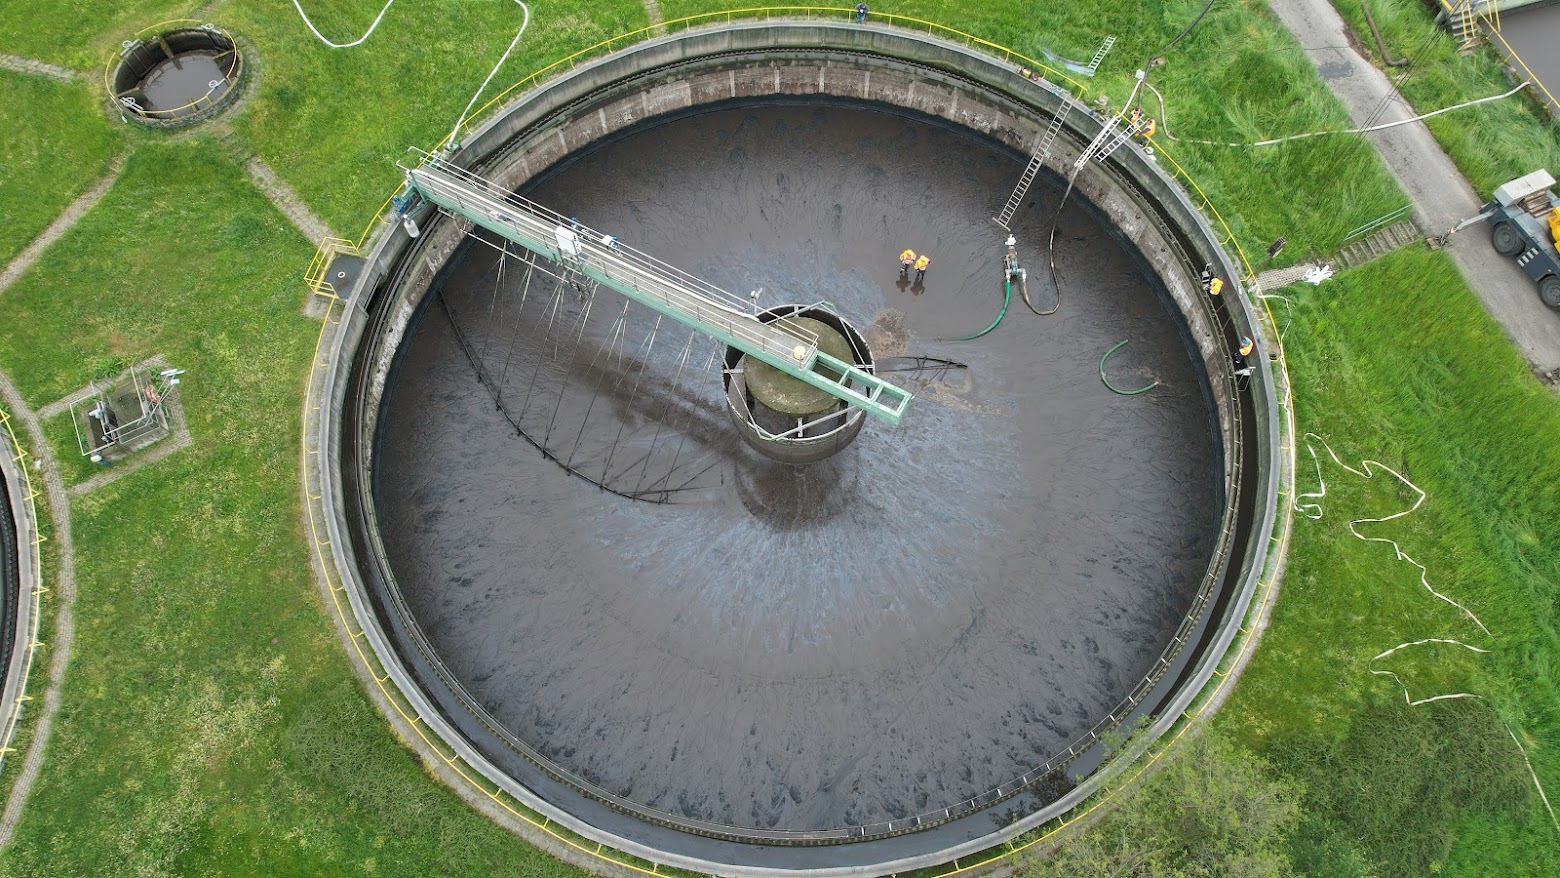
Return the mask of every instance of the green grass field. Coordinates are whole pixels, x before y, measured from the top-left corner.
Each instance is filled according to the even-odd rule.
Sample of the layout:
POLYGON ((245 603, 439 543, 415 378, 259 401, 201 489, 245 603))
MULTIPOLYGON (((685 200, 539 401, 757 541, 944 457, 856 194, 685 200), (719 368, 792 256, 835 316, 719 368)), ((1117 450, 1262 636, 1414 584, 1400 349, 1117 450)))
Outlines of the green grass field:
POLYGON ((93 185, 105 173, 121 139, 101 109, 96 96, 79 86, 0 70, 0 117, 13 125, 0 144, 0 215, 6 218, 0 225, 0 265, 8 262, 52 222, 75 197, 93 185))
MULTIPOLYGON (((1350 519, 1386 516, 1412 506, 1416 495, 1384 472, 1367 481, 1332 464, 1317 443, 1328 491, 1321 520, 1297 519, 1294 549, 1273 624, 1221 722, 1312 791, 1308 811, 1334 837, 1349 837, 1388 874, 1423 874, 1432 862, 1460 866, 1449 874, 1552 874, 1560 870, 1560 839, 1544 814, 1503 721, 1523 738, 1547 787, 1560 781, 1560 695, 1551 672, 1560 653, 1552 608, 1560 592, 1560 502, 1550 477, 1560 472, 1560 399, 1537 383, 1443 254, 1406 250, 1316 287, 1290 288, 1297 304, 1288 339, 1300 429, 1322 435, 1351 467, 1368 457, 1395 468, 1427 493, 1427 500, 1410 518, 1360 527, 1364 534, 1392 539, 1427 568, 1430 584, 1476 614, 1491 634, 1424 590, 1417 569, 1396 559, 1390 545, 1355 540, 1346 527, 1350 519), (1396 672, 1416 698, 1466 692, 1482 697, 1407 708, 1398 684, 1372 670, 1396 672), (1402 643, 1427 638, 1452 638, 1490 651, 1486 656, 1446 644, 1427 644, 1372 663, 1372 656, 1402 643)), ((1314 492, 1319 485, 1303 446, 1297 492, 1314 492)))
MULTIPOLYGON (((1499 55, 1487 45, 1467 57, 1458 55, 1455 39, 1435 24, 1433 14, 1418 0, 1370 0, 1373 14, 1391 53, 1412 62, 1405 68, 1384 68, 1399 78, 1399 89, 1419 112, 1428 112, 1472 99, 1504 93, 1514 85, 1499 55)), ((1560 127, 1533 97, 1520 94, 1509 99, 1464 109, 1425 122, 1480 195, 1489 197, 1497 185, 1538 168, 1560 168, 1560 127)), ((1371 58, 1380 57, 1359 2, 1336 3, 1340 13, 1359 35, 1371 58)))
MULTIPOLYGON (((0 118, 15 134, 0 147, 15 176, 0 182, 0 205, 17 228, 0 245, 13 253, 98 176, 118 149, 131 150, 126 171, 105 199, 0 300, 0 364, 37 408, 86 383, 95 363, 161 354, 190 371, 184 398, 195 445, 73 503, 79 581, 78 636, 47 763, 0 869, 5 875, 556 875, 576 872, 492 825, 432 778, 390 732, 354 679, 311 577, 299 503, 299 416, 318 322, 301 316, 310 246, 253 187, 234 156, 262 156, 336 231, 355 236, 399 180, 394 159, 440 140, 519 26, 513 3, 437 0, 395 6, 364 47, 330 51, 312 38, 288 2, 210 4, 209 16, 240 34, 262 62, 254 91, 224 137, 115 132, 91 83, 53 84, 1 73, 0 118)), ((1297 522, 1289 573, 1267 638, 1217 726, 1261 775, 1299 796, 1300 814, 1282 822, 1284 857, 1312 876, 1560 874, 1560 837, 1539 805, 1507 727, 1521 735, 1546 786, 1560 790, 1554 606, 1560 584, 1560 498, 1541 474, 1559 472, 1560 403, 1535 382, 1444 256, 1405 252, 1293 295, 1286 319, 1301 429, 1323 434, 1349 464, 1371 456, 1401 470, 1430 494, 1414 517, 1367 529, 1390 536, 1430 569, 1430 582, 1479 614, 1490 636, 1429 595, 1386 545, 1352 539, 1348 520, 1391 513, 1414 499, 1384 476, 1367 482, 1326 464, 1326 516, 1297 522), (1370 662, 1383 649, 1425 637, 1460 638, 1489 654, 1433 646, 1370 662), (1408 707, 1391 679, 1371 670, 1397 672, 1416 696, 1465 691, 1482 697, 1408 707)), ((1347 117, 1261 2, 1221 3, 1155 74, 1175 137, 1233 141, 1343 124, 1347 117)), ((1405 203, 1367 143, 1337 137, 1260 152, 1180 143, 1161 141, 1195 175, 1252 253, 1287 235, 1286 258, 1330 251, 1346 230, 1405 203)), ((1107 32, 1121 39, 1089 92, 1125 100, 1133 70, 1179 31, 1203 4, 962 4, 920 0, 893 7, 1038 56, 1042 47, 1085 60, 1107 32)), ((129 31, 195 7, 189 3, 61 4, 74 18, 40 22, 13 0, 0 4, 2 50, 80 66, 95 64, 129 31)), ((537 10, 532 30, 490 88, 648 20, 640 2, 612 1, 537 10)), ((381 3, 321 0, 306 4, 320 29, 339 41, 362 33, 381 3)), ((70 449, 67 418, 48 425, 69 482, 92 475, 70 449)), ((676 0, 661 4, 667 19, 722 6, 676 0)), ((1487 83, 1452 81, 1443 88, 1481 96, 1487 83)), ((1492 157, 1489 175, 1524 157, 1492 157)), ((1303 457, 1301 491, 1316 483, 1303 457)))
POLYGON ((77 69, 100 78, 107 57, 118 51, 121 43, 143 28, 166 21, 191 17, 206 4, 198 0, 129 0, 125 2, 104 3, 93 0, 50 0, 45 4, 23 0, 0 0, 0 33, 5 36, 0 51, 77 69))

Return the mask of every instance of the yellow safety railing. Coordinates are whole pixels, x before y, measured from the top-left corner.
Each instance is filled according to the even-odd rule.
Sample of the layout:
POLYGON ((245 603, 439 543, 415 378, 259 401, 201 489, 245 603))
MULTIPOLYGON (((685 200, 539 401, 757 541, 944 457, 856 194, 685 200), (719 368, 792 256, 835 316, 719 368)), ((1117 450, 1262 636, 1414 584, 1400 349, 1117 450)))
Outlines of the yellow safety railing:
MULTIPOLYGON (((1292 531, 1291 498, 1295 465, 1295 422, 1285 353, 1275 317, 1256 280, 1256 272, 1234 232, 1195 179, 1158 141, 1152 141, 1158 155, 1170 163, 1172 176, 1190 188, 1235 255, 1261 307, 1259 318, 1268 330, 1280 417, 1281 482, 1278 497, 1280 516, 1264 562, 1256 599, 1250 604, 1235 647, 1227 652, 1212 680, 1178 719, 1169 736, 1161 738, 1128 772, 1066 814, 1024 836, 926 874, 928 878, 948 878, 1001 862, 1050 841, 1072 824, 1097 812, 1151 769, 1223 694, 1235 677, 1230 670, 1243 664, 1256 642, 1257 622, 1265 617, 1274 599, 1292 531)), ((323 416, 318 393, 328 364, 320 359, 329 330, 341 321, 334 308, 341 299, 332 291, 315 349, 306 398, 302 440, 307 517, 313 549, 339 621, 361 663, 382 696, 422 743, 460 778, 510 816, 593 859, 641 874, 663 877, 669 873, 654 863, 647 867, 626 854, 579 837, 483 782, 479 773, 432 734, 415 710, 409 707, 373 651, 364 648, 365 632, 358 626, 331 558, 329 536, 323 530, 319 472, 321 449, 310 445, 311 418, 323 416)), ((696 24, 749 18, 854 16, 854 10, 822 7, 762 7, 689 16, 633 31, 593 45, 518 80, 471 115, 475 118, 523 88, 576 66, 581 59, 602 51, 696 24)), ((902 16, 873 13, 874 22, 904 26, 955 41, 1062 79, 1084 93, 1084 86, 1044 63, 978 37, 928 21, 902 16)), ((336 239, 359 253, 391 200, 387 199, 355 243, 336 239)), ((315 274, 315 263, 329 264, 328 244, 322 244, 309 273, 315 274)))
MULTIPOLYGON (((41 616, 40 599, 44 592, 40 545, 47 540, 42 534, 36 534, 26 547, 18 545, 18 551, 30 551, 37 580, 29 595, 18 595, 19 600, 30 600, 32 605, 32 620, 26 643, 18 645, 27 652, 17 687, 17 696, 9 716, 0 721, 0 769, 3 769, 6 757, 14 751, 11 746, 23 712, 23 705, 30 699, 26 692, 31 670, 38 651, 44 645, 39 639, 41 616)), ((24 495, 33 524, 40 522, 36 502, 39 493, 32 483, 27 461, 29 455, 15 434, 11 416, 4 408, 0 408, 0 426, 9 445, 0 441, 0 453, 11 455, 21 476, 24 495)), ((4 498, 0 498, 0 502, 9 502, 4 498)), ((0 668, 1 675, 6 669, 0 668)))
POLYGON ((386 208, 392 204, 394 197, 392 193, 376 210, 356 240, 330 236, 322 239, 305 271, 304 280, 311 292, 329 299, 339 298, 338 292, 327 278, 330 263, 337 255, 362 256, 371 236, 384 217, 386 208))

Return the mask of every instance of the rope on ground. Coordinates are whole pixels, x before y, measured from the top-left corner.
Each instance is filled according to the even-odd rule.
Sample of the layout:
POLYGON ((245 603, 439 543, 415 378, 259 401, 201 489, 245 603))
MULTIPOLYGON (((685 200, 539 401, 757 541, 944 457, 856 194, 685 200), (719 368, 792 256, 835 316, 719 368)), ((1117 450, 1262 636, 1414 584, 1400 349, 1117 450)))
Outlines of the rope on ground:
POLYGON ((1274 145, 1291 141, 1327 135, 1370 133, 1421 121, 1453 111, 1508 98, 1530 85, 1529 81, 1524 81, 1505 93, 1473 100, 1389 123, 1346 129, 1311 132, 1252 142, 1221 142, 1180 138, 1173 135, 1168 125, 1166 100, 1159 91, 1145 82, 1145 86, 1154 93, 1160 104, 1160 116, 1166 135, 1171 141, 1195 144, 1231 147, 1253 147, 1274 145))
POLYGON ((1351 473, 1366 479, 1372 479, 1378 469, 1387 472, 1417 495, 1415 502, 1409 508, 1384 517, 1354 519, 1347 524, 1350 532, 1361 541, 1386 543, 1393 548, 1397 560, 1404 561, 1419 569, 1421 585, 1431 594, 1461 611, 1488 636, 1490 631, 1474 614, 1461 604, 1436 590, 1430 585, 1426 568, 1403 551, 1397 542, 1388 538, 1366 536, 1357 529, 1360 524, 1382 523, 1405 517, 1418 509, 1427 498, 1425 492, 1395 470, 1378 461, 1367 459, 1362 461, 1363 470, 1344 464, 1324 438, 1308 431, 1303 438, 1313 462, 1319 486, 1318 491, 1296 495, 1293 509, 1313 520, 1321 519, 1324 511, 1318 501, 1327 495, 1327 485, 1321 474, 1320 464, 1311 440, 1321 443, 1334 464, 1351 473))
MULTIPOLYGON (((1483 700, 1483 696, 1470 693, 1455 693, 1438 695, 1417 700, 1413 699, 1405 682, 1395 672, 1370 668, 1371 674, 1391 677, 1401 688, 1408 706, 1416 706, 1437 701, 1467 698, 1474 698, 1483 700)), ((1442 638, 1427 638, 1401 644, 1384 651, 1373 657, 1367 665, 1387 657, 1400 650, 1427 644, 1444 644, 1460 646, 1475 653, 1488 654, 1490 650, 1473 646, 1454 639, 1442 638)))
POLYGON ((1556 830, 1560 833, 1560 819, 1557 819, 1555 812, 1528 756, 1526 748, 1517 737, 1508 723, 1507 730, 1513 741, 1517 746, 1522 756, 1537 790, 1556 830))
POLYGON ((1117 394, 1127 396, 1135 396, 1146 392, 1161 384, 1158 379, 1143 387, 1133 390, 1123 390, 1113 385, 1105 375, 1105 363, 1109 356, 1129 343, 1129 339, 1123 339, 1107 351, 1101 358, 1099 365, 1099 375, 1102 382, 1108 389, 1117 394))
MULTIPOLYGON (((1315 521, 1322 517, 1322 507, 1316 502, 1299 503, 1300 499, 1319 500, 1326 496, 1326 485, 1320 474, 1320 465, 1310 440, 1314 438, 1323 444, 1334 463, 1346 470, 1367 479, 1373 478, 1373 468, 1379 468, 1391 474, 1419 496, 1409 509, 1384 518, 1358 519, 1350 522, 1349 528, 1356 538, 1369 542, 1386 542, 1393 546, 1398 559, 1407 561, 1421 570, 1421 582, 1430 593, 1456 607, 1471 619, 1488 635, 1488 629, 1467 609, 1429 586, 1425 568, 1401 551, 1393 540, 1363 536, 1356 529, 1357 524, 1387 521, 1405 516, 1416 510, 1426 499, 1425 492, 1391 468, 1370 459, 1362 461, 1364 472, 1342 463, 1328 443, 1316 434, 1308 432, 1303 436, 1315 466, 1320 487, 1316 492, 1297 495, 1294 509, 1315 521)), ((1395 672, 1370 668, 1371 674, 1391 677, 1402 689, 1407 704, 1412 707, 1445 700, 1468 699, 1488 700, 1485 696, 1466 692, 1450 693, 1418 699, 1413 698, 1405 682, 1395 672)), ((1502 718, 1502 722, 1520 753, 1554 827, 1560 833, 1560 822, 1528 756, 1527 751, 1509 723, 1502 718)), ((1457 646, 1478 654, 1489 654, 1490 650, 1478 647, 1450 638, 1426 638, 1399 644, 1373 656, 1368 664, 1384 659, 1399 651, 1429 644, 1441 644, 1457 646)))
POLYGON ((451 144, 457 143, 460 129, 467 119, 470 112, 477 100, 506 61, 521 38, 529 25, 530 13, 529 7, 521 0, 513 1, 522 8, 523 16, 522 25, 505 51, 466 106, 457 121, 448 139, 451 144))

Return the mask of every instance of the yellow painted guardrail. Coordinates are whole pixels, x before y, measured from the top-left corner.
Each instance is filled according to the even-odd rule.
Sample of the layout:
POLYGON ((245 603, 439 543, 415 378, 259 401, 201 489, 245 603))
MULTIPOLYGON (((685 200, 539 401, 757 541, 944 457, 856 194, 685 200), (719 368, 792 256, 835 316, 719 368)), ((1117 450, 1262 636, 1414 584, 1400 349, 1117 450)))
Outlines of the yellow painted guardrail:
MULTIPOLYGON (((1161 740, 1121 778, 1103 788, 1069 813, 1025 835, 973 856, 954 860, 950 867, 923 873, 928 878, 948 878, 998 863, 1049 842, 1073 823, 1091 816, 1149 771, 1223 694, 1234 678, 1229 671, 1243 663, 1256 642, 1255 634, 1273 602, 1291 534, 1292 510, 1286 498, 1292 496, 1295 461, 1295 424, 1285 354, 1274 314, 1256 282, 1256 273, 1232 229, 1197 182, 1158 141, 1153 141, 1157 154, 1170 163, 1173 176, 1194 191, 1208 217, 1222 232, 1224 245, 1233 247, 1247 282, 1253 284, 1270 342, 1280 410, 1280 450, 1285 471, 1280 477, 1279 520, 1267 554, 1256 597, 1248 609, 1237 648, 1227 653, 1211 684, 1181 716, 1171 734, 1161 740)), ((341 321, 334 308, 342 300, 331 291, 313 357, 302 429, 306 518, 315 557, 339 621, 361 663, 381 695, 430 752, 436 754, 451 771, 509 815, 587 857, 644 875, 662 876, 678 871, 644 864, 629 855, 579 837, 486 784, 478 773, 432 735, 418 714, 406 704, 373 651, 364 648, 365 632, 358 627, 331 557, 329 536, 323 531, 318 447, 310 447, 311 419, 323 416, 318 393, 328 364, 320 358, 330 329, 341 321)), ((476 118, 520 89, 575 67, 582 58, 695 24, 748 19, 853 18, 855 10, 820 7, 762 7, 690 16, 635 30, 574 53, 515 82, 467 118, 476 118)), ((982 49, 1010 64, 1015 63, 1056 76, 1084 93, 1083 85, 1048 65, 981 38, 928 21, 902 16, 873 13, 874 22, 906 27, 982 49)), ((359 254, 390 202, 388 198, 356 241, 333 240, 359 254)), ((317 254, 309 273, 314 276, 317 262, 321 282, 330 257, 317 254)))
MULTIPOLYGON (((18 546, 19 551, 30 551, 38 580, 30 595, 18 595, 18 600, 32 600, 32 623, 26 644, 19 644, 26 652, 25 664, 18 680, 16 700, 9 716, 5 717, 0 732, 0 769, 3 769, 6 756, 15 750, 11 746, 26 701, 30 700, 26 693, 28 680, 38 649, 46 645, 39 641, 41 618, 40 597, 44 593, 41 557, 41 544, 47 540, 40 532, 26 547, 18 546)), ((0 441, 0 453, 11 454, 20 471, 25 498, 35 526, 40 520, 35 502, 40 493, 34 488, 26 462, 29 454, 14 433, 11 416, 4 408, 0 408, 0 427, 10 444, 8 449, 0 441)), ((0 667, 0 676, 6 672, 0 667)))

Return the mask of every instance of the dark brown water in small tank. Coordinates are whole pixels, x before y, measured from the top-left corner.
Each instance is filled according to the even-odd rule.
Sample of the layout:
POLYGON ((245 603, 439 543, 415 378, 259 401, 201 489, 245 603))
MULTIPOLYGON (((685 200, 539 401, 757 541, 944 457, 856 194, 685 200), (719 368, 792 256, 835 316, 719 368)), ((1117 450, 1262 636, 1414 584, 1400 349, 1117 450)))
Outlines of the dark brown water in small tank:
POLYGON ((147 111, 156 111, 158 118, 175 118, 197 112, 226 93, 232 84, 224 75, 228 62, 219 63, 215 54, 199 52, 182 54, 162 62, 152 69, 142 81, 141 88, 145 95, 141 104, 147 111))

